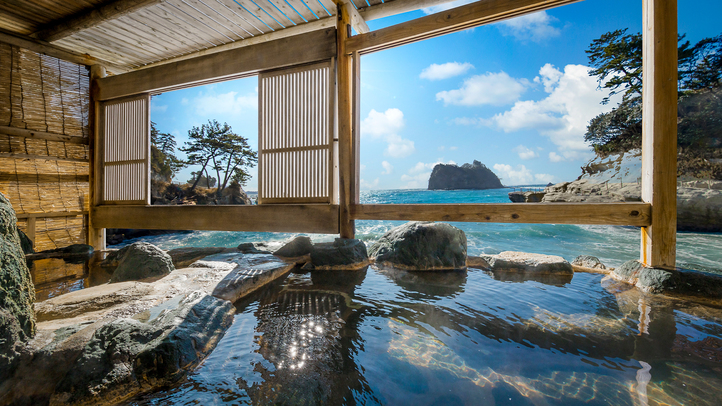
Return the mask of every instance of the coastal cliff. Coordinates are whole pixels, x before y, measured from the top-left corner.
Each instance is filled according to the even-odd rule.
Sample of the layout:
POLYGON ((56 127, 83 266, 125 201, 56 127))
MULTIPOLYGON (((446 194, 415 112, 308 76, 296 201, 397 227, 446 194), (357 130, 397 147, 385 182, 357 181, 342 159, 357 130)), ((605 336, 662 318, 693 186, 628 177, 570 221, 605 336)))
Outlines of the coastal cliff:
MULTIPOLYGON (((635 149, 626 152, 593 159, 582 168, 583 173, 576 181, 559 183, 546 188, 542 202, 582 202, 597 203, 620 202, 634 202, 641 201, 641 150, 635 149)), ((722 232, 722 181, 713 179, 701 179, 686 174, 677 178, 677 230, 684 231, 722 232)), ((721 163, 709 159, 708 165, 715 167, 721 163)))
POLYGON ((428 185, 428 190, 444 190, 467 189, 487 189, 504 188, 499 178, 481 162, 474 160, 472 164, 465 164, 460 167, 453 164, 437 164, 434 168, 431 174, 428 185))

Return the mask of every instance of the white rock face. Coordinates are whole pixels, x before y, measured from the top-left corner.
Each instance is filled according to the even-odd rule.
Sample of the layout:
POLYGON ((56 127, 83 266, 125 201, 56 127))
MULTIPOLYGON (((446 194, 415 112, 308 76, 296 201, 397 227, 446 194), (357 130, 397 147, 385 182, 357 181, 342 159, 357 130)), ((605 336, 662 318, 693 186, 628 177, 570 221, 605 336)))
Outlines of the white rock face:
POLYGON ((541 274, 562 274, 573 275, 573 270, 571 264, 563 258, 558 256, 509 251, 505 251, 497 255, 486 255, 482 256, 488 263, 492 270, 502 270, 541 274))

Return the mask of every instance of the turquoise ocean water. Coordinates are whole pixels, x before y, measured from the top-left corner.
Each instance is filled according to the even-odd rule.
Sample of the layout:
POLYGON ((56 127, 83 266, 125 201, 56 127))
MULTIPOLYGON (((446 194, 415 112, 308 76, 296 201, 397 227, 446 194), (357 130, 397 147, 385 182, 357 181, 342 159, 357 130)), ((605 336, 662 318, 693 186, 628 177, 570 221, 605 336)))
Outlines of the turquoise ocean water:
MULTIPOLYGON (((559 255, 570 261, 581 254, 598 256, 608 266, 617 267, 626 260, 639 258, 640 230, 633 227, 579 225, 472 223, 451 223, 466 232, 469 255, 492 254, 507 250, 559 255)), ((512 189, 440 191, 418 190, 392 190, 362 191, 361 203, 377 204, 446 203, 509 203, 508 194, 512 189)), ((271 241, 281 241, 298 234, 194 231, 190 233, 162 235, 142 238, 165 249, 193 246, 219 246, 232 247, 244 242, 271 241)), ((722 270, 722 233, 678 233, 678 267, 710 271, 722 270)), ((356 221, 357 236, 369 245, 393 227, 405 223, 401 221, 356 221)), ((314 241, 331 241, 335 235, 310 235, 314 241)))

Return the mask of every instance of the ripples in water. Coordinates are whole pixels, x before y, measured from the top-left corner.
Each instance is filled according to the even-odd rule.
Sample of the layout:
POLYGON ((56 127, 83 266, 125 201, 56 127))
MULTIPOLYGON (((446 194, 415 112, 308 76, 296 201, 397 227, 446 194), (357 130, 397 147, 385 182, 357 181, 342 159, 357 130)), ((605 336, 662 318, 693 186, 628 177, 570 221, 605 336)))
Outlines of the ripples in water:
POLYGON ((415 273, 370 267, 367 271, 295 273, 237 304, 237 318, 208 360, 177 388, 136 399, 132 404, 285 404, 289 405, 348 404, 476 405, 481 404, 545 405, 588 404, 642 405, 651 404, 688 405, 718 404, 722 382, 722 312, 721 307, 647 295, 594 274, 575 274, 572 279, 522 280, 514 275, 479 271, 440 273, 415 273))

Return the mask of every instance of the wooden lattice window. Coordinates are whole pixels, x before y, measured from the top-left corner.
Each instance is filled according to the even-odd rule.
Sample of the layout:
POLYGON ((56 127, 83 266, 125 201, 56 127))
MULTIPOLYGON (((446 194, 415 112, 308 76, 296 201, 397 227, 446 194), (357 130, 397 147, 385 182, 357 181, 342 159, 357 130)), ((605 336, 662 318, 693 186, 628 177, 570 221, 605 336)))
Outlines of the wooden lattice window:
POLYGON ((334 167, 334 134, 333 129, 334 87, 333 62, 321 63, 261 74, 259 78, 259 180, 258 203, 331 203, 334 195, 333 171, 334 167))
POLYGON ((150 190, 149 170, 150 150, 150 96, 147 94, 138 96, 105 102, 101 105, 102 121, 102 140, 101 144, 102 176, 102 186, 101 199, 103 203, 120 204, 149 204, 150 190))

